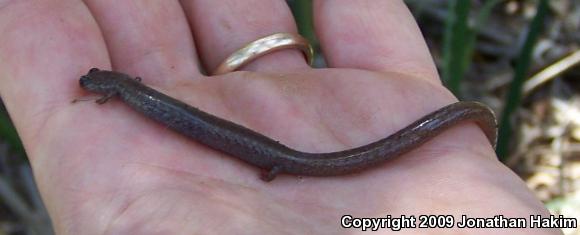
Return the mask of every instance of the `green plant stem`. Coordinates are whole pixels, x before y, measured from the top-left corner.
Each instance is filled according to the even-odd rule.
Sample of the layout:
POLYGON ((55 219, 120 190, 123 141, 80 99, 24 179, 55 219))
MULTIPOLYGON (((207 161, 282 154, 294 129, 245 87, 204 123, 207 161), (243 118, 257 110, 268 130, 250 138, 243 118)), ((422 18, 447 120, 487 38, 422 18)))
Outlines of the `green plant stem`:
POLYGON ((313 26, 313 17, 312 0, 295 0, 292 7, 296 22, 298 27, 299 33, 311 42, 315 42, 316 39, 313 26))
POLYGON ((460 90, 460 84, 466 68, 465 66, 464 57, 466 54, 466 50, 465 46, 467 42, 469 33, 472 33, 468 27, 468 18, 471 5, 471 0, 451 0, 449 7, 448 16, 446 22, 446 29, 443 44, 443 63, 442 76, 444 81, 447 86, 456 96, 461 97, 460 90))
POLYGON ((530 25, 522 48, 520 51, 517 61, 514 77, 505 100, 505 105, 500 120, 498 145, 496 151, 497 154, 500 160, 505 160, 509 151, 509 141, 512 135, 512 127, 511 122, 513 114, 520 104, 522 95, 522 87, 528 72, 531 62, 533 50, 543 26, 545 15, 547 14, 548 6, 547 0, 540 0, 537 8, 537 12, 530 25))
POLYGON ((0 138, 7 142, 10 146, 10 150, 14 153, 18 154, 19 155, 23 155, 24 153, 24 149, 22 145, 21 141, 16 130, 7 114, 3 113, 0 113, 0 138))

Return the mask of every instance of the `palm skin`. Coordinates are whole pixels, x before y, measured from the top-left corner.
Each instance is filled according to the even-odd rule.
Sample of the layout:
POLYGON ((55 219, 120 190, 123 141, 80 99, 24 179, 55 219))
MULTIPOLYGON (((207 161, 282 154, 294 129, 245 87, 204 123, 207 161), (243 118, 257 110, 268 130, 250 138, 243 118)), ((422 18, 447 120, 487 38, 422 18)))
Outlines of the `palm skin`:
MULTIPOLYGON (((245 68, 249 71, 210 77, 202 75, 194 64, 199 63, 208 70, 216 65, 231 49, 213 53, 209 49, 214 42, 192 29, 199 51, 200 60, 183 48, 167 46, 159 41, 177 38, 191 45, 191 32, 162 24, 167 6, 153 8, 155 13, 146 17, 151 30, 164 30, 141 38, 129 37, 118 32, 101 10, 107 1, 87 1, 88 8, 77 3, 29 4, 15 1, 0 9, 0 27, 5 33, 0 38, 0 92, 23 140, 44 200, 58 234, 263 234, 284 232, 301 234, 352 233, 360 230, 340 228, 340 219, 345 213, 360 217, 383 217, 390 215, 448 214, 487 217, 500 214, 510 217, 548 213, 517 177, 497 160, 483 133, 472 122, 458 125, 413 152, 361 173, 336 177, 302 177, 281 175, 268 184, 258 179, 259 169, 203 146, 143 117, 114 99, 102 105, 91 102, 70 103, 74 98, 91 96, 79 88, 77 79, 92 67, 117 70, 142 77, 144 83, 207 112, 250 128, 296 149, 309 152, 335 151, 363 145, 392 133, 428 113, 456 100, 436 79, 430 62, 414 66, 375 67, 372 63, 353 62, 348 66, 326 69, 310 69, 305 66, 297 52, 285 51, 266 56, 245 68), (33 16, 18 22, 19 14, 33 16)), ((453 233, 457 230, 405 229, 399 233, 453 233)), ((340 56, 328 50, 330 64, 340 65, 340 56)), ((424 53, 411 61, 421 61, 430 56, 424 53)), ((199 2, 183 3, 185 11, 199 2)), ((558 231, 521 231, 526 234, 558 231)), ((496 232, 518 233, 514 229, 496 232)), ((115 12, 116 8, 109 4, 108 11, 115 12)), ((490 232, 463 230, 467 233, 490 232)))

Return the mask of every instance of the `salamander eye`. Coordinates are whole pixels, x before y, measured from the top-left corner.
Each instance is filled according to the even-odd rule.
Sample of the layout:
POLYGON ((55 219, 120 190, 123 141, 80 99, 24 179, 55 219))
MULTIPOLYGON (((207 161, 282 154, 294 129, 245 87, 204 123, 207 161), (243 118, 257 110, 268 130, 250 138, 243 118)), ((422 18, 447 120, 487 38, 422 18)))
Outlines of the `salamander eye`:
POLYGON ((92 73, 100 71, 98 68, 92 68, 89 70, 89 74, 92 73))

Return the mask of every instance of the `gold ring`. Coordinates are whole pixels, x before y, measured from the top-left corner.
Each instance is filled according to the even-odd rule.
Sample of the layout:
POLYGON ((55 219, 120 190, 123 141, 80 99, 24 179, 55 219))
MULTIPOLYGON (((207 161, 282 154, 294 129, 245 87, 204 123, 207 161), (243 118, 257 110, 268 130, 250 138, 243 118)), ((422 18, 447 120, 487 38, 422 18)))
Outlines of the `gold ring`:
POLYGON ((212 75, 218 75, 234 71, 244 65, 245 65, 259 57, 272 52, 284 49, 289 49, 296 48, 301 50, 304 54, 309 65, 312 65, 313 55, 313 51, 312 47, 308 41, 298 34, 284 33, 277 33, 256 40, 249 43, 232 54, 228 57, 213 71, 212 75))

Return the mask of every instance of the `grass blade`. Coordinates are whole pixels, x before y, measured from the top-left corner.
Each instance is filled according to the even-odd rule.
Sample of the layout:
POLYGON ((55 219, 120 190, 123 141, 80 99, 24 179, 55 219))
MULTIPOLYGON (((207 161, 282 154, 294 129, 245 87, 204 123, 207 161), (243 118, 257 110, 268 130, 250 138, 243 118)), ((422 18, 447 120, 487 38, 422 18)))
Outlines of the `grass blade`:
POLYGON ((506 159, 509 149, 509 142, 512 132, 511 122, 513 114, 520 104, 522 95, 522 88, 530 66, 532 57, 533 50, 543 26, 545 16, 548 10, 548 0, 540 0, 537 8, 537 12, 530 25, 522 48, 520 51, 517 61, 514 77, 505 100, 505 105, 500 119, 499 136, 496 152, 501 161, 506 159))
POLYGON ((456 96, 461 97, 460 90, 460 86, 461 80, 466 69, 464 58, 466 54, 465 47, 469 36, 472 32, 468 27, 468 18, 471 5, 471 0, 451 0, 449 7, 449 11, 446 22, 446 29, 443 41, 443 59, 442 78, 448 89, 450 89, 456 96))
POLYGON ((312 0, 294 0, 291 4, 291 8, 294 16, 295 16, 296 23, 298 27, 299 33, 307 39, 312 43, 316 41, 316 39, 313 24, 313 17, 312 0))
POLYGON ((22 145, 21 141, 16 130, 7 114, 5 113, 0 113, 0 139, 4 140, 7 144, 8 142, 11 152, 16 154, 20 156, 24 155, 24 149, 22 145))

